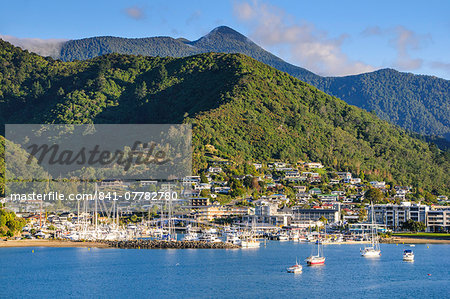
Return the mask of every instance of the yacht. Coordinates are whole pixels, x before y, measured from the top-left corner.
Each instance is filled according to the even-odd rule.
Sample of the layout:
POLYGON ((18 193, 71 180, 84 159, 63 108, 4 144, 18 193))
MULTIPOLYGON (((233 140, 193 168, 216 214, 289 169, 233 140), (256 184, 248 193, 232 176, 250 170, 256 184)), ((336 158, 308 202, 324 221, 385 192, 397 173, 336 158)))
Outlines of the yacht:
POLYGON ((325 262, 325 258, 323 254, 323 243, 322 245, 320 241, 317 245, 317 253, 316 255, 312 255, 305 259, 305 260, 309 266, 316 265, 323 265, 325 262))
POLYGON ((296 264, 292 266, 287 268, 287 272, 290 273, 295 273, 293 274, 301 273, 302 271, 302 266, 299 264, 298 263, 296 259, 296 264))
POLYGON ((219 243, 223 241, 219 239, 219 238, 214 235, 210 233, 204 233, 200 236, 199 241, 200 241, 212 243, 219 243))
POLYGON ((196 232, 190 232, 186 234, 185 235, 183 239, 183 241, 197 241, 199 240, 198 235, 196 232))
POLYGON ((241 245, 242 243, 241 239, 235 234, 233 233, 229 233, 226 238, 226 242, 236 245, 241 245))
POLYGON ((412 250, 404 250, 403 255, 403 260, 406 261, 414 261, 414 254, 412 250))
POLYGON ((371 242, 371 246, 365 248, 360 250, 361 254, 361 256, 370 258, 375 257, 379 257, 381 256, 381 252, 379 243, 378 238, 375 231, 374 224, 374 212, 373 201, 371 204, 371 238, 370 236, 371 242))
POLYGON ((260 246, 260 242, 256 240, 252 239, 248 239, 246 240, 242 240, 241 243, 241 247, 244 248, 259 248, 260 246))

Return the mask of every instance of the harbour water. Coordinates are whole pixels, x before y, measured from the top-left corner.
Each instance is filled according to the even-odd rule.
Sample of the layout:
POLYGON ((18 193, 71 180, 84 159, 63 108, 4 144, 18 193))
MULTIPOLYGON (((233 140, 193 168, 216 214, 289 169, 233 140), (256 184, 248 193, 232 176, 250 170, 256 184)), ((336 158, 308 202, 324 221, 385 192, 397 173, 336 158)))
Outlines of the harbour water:
POLYGON ((417 245, 412 248, 402 244, 382 244, 382 257, 374 259, 362 258, 359 253, 360 245, 325 245, 326 264, 322 266, 307 267, 304 260, 315 249, 315 245, 302 243, 272 241, 258 249, 216 250, 204 249, 159 250, 78 248, 0 248, 0 298, 31 297, 80 297, 111 298, 160 297, 217 298, 224 297, 293 298, 362 298, 444 298, 450 294, 450 245, 417 245), (303 266, 303 274, 290 274, 285 271, 287 267, 294 264, 297 257, 303 266), (413 249, 415 254, 415 262, 402 262, 403 249, 413 249))

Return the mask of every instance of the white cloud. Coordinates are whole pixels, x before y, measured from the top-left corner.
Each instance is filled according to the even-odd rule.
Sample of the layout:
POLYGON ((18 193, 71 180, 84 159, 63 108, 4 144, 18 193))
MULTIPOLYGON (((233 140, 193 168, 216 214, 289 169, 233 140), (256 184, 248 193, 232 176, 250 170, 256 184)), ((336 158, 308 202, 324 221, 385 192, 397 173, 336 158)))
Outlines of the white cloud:
POLYGON ((430 35, 420 35, 402 26, 398 26, 391 30, 395 36, 390 40, 390 44, 396 49, 397 53, 396 59, 393 66, 401 70, 416 70, 422 67, 423 63, 423 59, 411 57, 410 51, 420 49, 422 45, 432 38, 430 35))
POLYGON ((33 52, 42 56, 50 56, 54 58, 59 58, 61 49, 63 43, 67 41, 66 39, 49 39, 27 38, 18 38, 13 36, 5 35, 0 35, 0 39, 2 39, 16 46, 28 51, 33 52))
POLYGON ((145 15, 144 8, 136 6, 132 6, 125 9, 125 14, 129 17, 133 19, 138 20, 145 18, 145 15))
POLYGON ((370 26, 361 32, 362 37, 363 36, 366 37, 382 35, 383 34, 383 30, 378 26, 370 26))
POLYGON ((187 19, 185 23, 189 26, 190 25, 194 22, 195 22, 200 19, 200 18, 202 14, 200 10, 197 10, 193 12, 187 19))
POLYGON ((431 61, 430 64, 431 68, 436 69, 440 69, 445 71, 450 74, 450 63, 443 62, 439 61, 431 61))
POLYGON ((273 48, 282 47, 287 48, 291 61, 316 73, 323 75, 346 75, 362 73, 374 70, 374 67, 359 61, 351 60, 342 50, 342 44, 348 37, 345 33, 336 38, 329 37, 327 32, 322 30, 317 29, 314 25, 305 21, 299 21, 279 8, 255 1, 251 2, 240 2, 235 4, 234 9, 235 16, 241 21, 249 23, 253 31, 250 36, 258 43, 265 47, 273 48))
POLYGON ((370 26, 361 32, 361 36, 366 37, 371 37, 376 36, 389 39, 389 45, 395 49, 395 57, 391 63, 391 66, 402 71, 410 71, 419 69, 424 65, 424 60, 420 58, 413 58, 411 52, 422 48, 424 44, 431 40, 431 34, 419 34, 403 26, 399 26, 388 28, 381 28, 377 26, 370 26))

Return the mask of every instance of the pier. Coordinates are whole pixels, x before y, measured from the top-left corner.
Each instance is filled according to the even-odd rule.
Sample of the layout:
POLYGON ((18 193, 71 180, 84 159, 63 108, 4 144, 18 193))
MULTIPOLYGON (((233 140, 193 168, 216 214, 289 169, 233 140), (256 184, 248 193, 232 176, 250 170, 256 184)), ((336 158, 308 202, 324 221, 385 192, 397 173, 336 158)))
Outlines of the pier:
POLYGON ((130 249, 236 249, 241 247, 230 243, 219 242, 221 243, 204 242, 200 241, 173 241, 151 240, 131 240, 129 241, 105 241, 106 244, 113 248, 130 249))

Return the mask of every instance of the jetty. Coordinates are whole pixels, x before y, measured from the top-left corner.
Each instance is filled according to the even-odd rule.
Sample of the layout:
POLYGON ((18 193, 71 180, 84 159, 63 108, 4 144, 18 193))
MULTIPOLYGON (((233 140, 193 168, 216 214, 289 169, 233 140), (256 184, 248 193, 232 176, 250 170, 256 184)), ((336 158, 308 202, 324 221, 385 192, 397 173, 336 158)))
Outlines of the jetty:
POLYGON ((219 242, 217 243, 213 242, 193 241, 175 241, 153 240, 130 240, 128 241, 104 241, 108 246, 113 248, 128 249, 237 249, 241 247, 230 243, 219 242))

